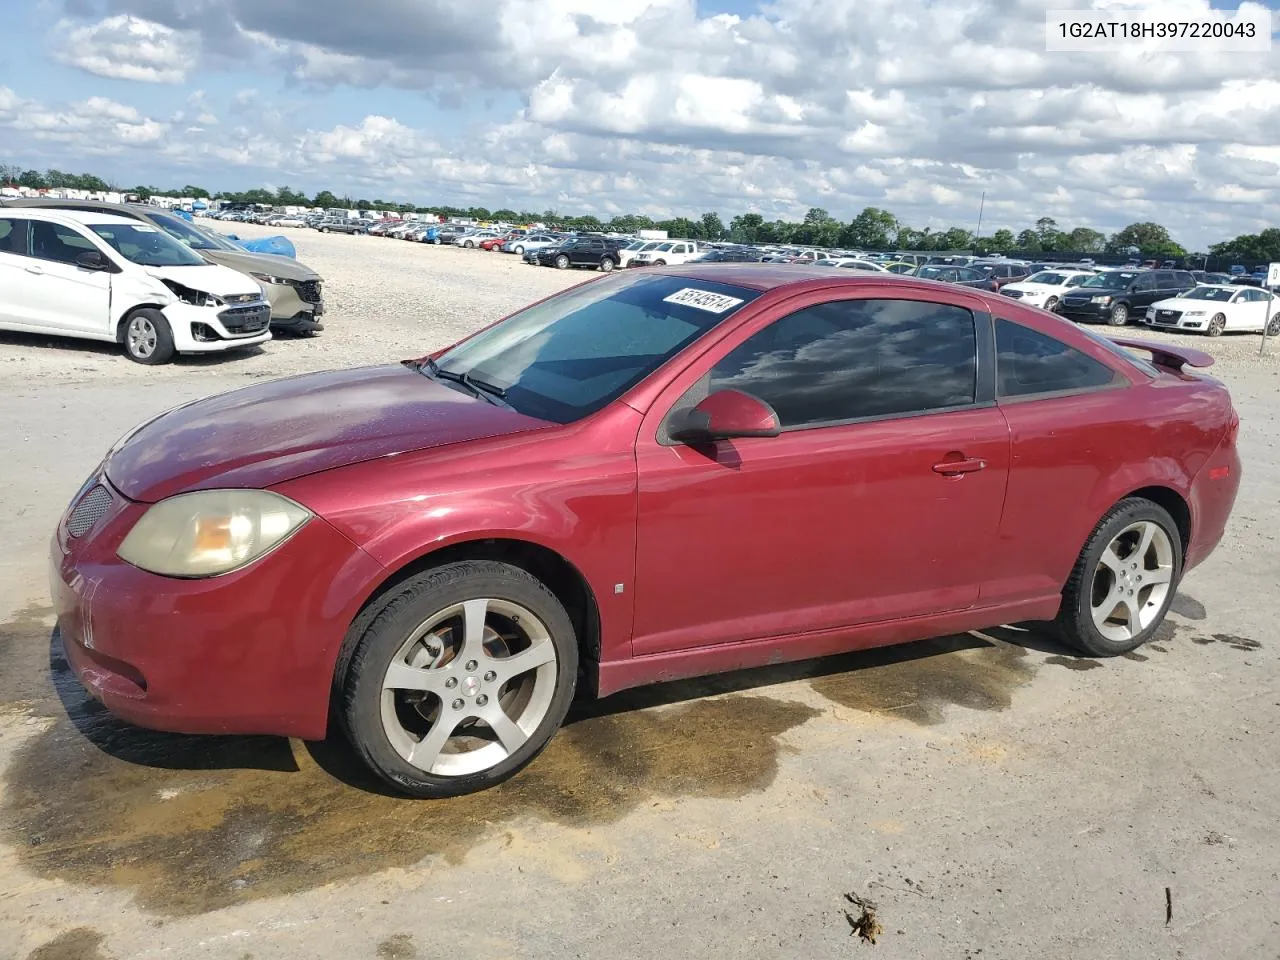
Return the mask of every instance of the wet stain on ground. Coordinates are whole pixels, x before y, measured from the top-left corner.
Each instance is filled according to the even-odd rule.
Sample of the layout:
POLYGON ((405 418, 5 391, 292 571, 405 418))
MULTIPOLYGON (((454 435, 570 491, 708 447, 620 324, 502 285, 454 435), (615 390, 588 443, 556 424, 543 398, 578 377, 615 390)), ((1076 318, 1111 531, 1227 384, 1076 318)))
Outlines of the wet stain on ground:
POLYGON ((30 605, 17 613, 9 620, 0 624, 0 705, 45 698, 49 695, 47 678, 48 638, 51 629, 53 612, 49 606, 30 605))
POLYGON ((834 702, 853 709, 898 717, 920 725, 935 726, 943 721, 949 705, 987 711, 1005 710, 1011 705, 1013 692, 1033 678, 1035 667, 1024 647, 970 635, 947 637, 862 653, 863 664, 852 672, 822 677, 811 681, 813 689, 834 702))
POLYGON ((1149 662, 1150 658, 1133 651, 1123 654, 1123 658, 1129 660, 1137 662, 1149 662))
POLYGON ((81 927, 67 931, 39 947, 29 954, 27 960, 109 960, 101 949, 101 944, 104 938, 102 934, 90 927, 81 927))
POLYGON ((1072 657, 1056 655, 1047 658, 1044 662, 1050 665, 1061 666, 1076 671, 1085 671, 1099 668, 1103 665, 1099 661, 1080 657, 1072 657))
POLYGON ((257 898, 286 894, 421 861, 432 854, 458 864, 473 846, 496 833, 502 823, 526 816, 576 827, 614 822, 656 797, 738 798, 769 787, 777 774, 781 735, 821 713, 807 704, 736 693, 652 709, 630 709, 625 695, 604 702, 560 731, 542 756, 513 780, 483 793, 447 801, 418 801, 388 795, 359 768, 347 749, 327 743, 298 747, 278 738, 190 737, 149 732, 121 724, 85 695, 42 626, 44 649, 58 696, 43 705, 53 724, 22 747, 9 767, 0 820, 23 865, 37 874, 79 884, 131 888, 144 908, 169 915, 197 914, 257 898))
POLYGON ((1197 600, 1183 593, 1177 593, 1171 603, 1170 608, 1173 613, 1186 619, 1196 621, 1204 621, 1207 617, 1207 611, 1203 604, 1197 600))
POLYGON ((1261 649, 1262 645, 1258 640, 1227 634, 1214 634, 1210 636, 1197 636, 1192 638, 1192 642, 1199 645, 1206 645, 1221 643, 1231 649, 1248 652, 1261 649))
POLYGON ((411 935, 403 933, 393 935, 380 943, 377 948, 376 953, 379 960, 415 960, 418 954, 411 935))

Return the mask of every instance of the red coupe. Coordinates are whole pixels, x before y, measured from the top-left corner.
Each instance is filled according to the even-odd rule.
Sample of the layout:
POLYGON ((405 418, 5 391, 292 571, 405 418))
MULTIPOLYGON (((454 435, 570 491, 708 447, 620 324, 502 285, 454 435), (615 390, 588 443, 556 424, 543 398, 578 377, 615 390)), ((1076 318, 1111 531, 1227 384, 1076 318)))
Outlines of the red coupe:
POLYGON ((428 358, 398 364, 293 377, 190 403, 142 425, 116 444, 73 499, 52 540, 53 587, 62 642, 80 681, 118 717, 159 730, 324 737, 334 715, 367 765, 405 793, 436 798, 485 788, 515 774, 549 742, 577 693, 599 697, 636 685, 1024 621, 1044 622, 1089 656, 1117 655, 1143 644, 1164 619, 1181 576, 1219 543, 1239 486, 1238 419, 1224 385, 1192 371, 1213 361, 1195 350, 1132 342, 1149 360, 1047 313, 952 284, 790 265, 708 263, 603 276, 533 305, 428 358))

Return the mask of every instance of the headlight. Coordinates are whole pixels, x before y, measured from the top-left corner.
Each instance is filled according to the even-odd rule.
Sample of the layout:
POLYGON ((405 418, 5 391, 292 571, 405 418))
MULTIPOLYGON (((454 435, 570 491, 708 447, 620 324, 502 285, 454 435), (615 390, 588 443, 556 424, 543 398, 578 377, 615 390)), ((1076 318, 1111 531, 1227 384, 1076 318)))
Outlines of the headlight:
POLYGON ((1095 296, 1091 298, 1091 303, 1105 305, 1111 303, 1112 297, 1110 296, 1095 296))
POLYGON ((188 304, 199 306, 224 306, 224 301, 214 295, 199 291, 172 280, 161 279, 165 286, 181 301, 188 304))
POLYGON ((159 575, 188 578, 210 577, 234 571, 250 563, 286 540, 312 516, 308 510, 281 495, 261 490, 213 490, 179 495, 152 505, 126 536, 116 554, 132 565, 159 575))
POLYGON ((259 273, 251 273, 250 275, 261 283, 279 285, 291 285, 291 281, 285 278, 259 273))
POLYGON ((1183 314, 1184 317, 1200 317, 1206 315, 1206 311, 1200 310, 1198 311, 1185 311, 1183 314))

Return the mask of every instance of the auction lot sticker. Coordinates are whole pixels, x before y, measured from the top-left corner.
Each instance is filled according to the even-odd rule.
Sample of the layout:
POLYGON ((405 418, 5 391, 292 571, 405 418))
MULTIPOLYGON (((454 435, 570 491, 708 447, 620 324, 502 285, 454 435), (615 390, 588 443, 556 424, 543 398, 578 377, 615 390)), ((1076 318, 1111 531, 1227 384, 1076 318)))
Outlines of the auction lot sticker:
POLYGON ((742 299, 718 293, 694 288, 684 288, 664 298, 664 302, 687 306, 697 309, 717 314, 721 314, 743 303, 742 299))

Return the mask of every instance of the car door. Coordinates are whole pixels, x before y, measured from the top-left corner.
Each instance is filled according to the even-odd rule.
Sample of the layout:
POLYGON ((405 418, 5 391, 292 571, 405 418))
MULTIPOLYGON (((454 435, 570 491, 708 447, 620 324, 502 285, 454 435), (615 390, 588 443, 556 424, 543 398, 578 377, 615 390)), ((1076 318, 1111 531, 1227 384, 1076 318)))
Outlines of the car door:
POLYGON ((990 324, 980 302, 961 291, 854 293, 843 287, 841 300, 829 301, 830 291, 805 294, 744 323, 675 379, 647 414, 638 439, 637 571, 633 652, 639 655, 914 617, 968 608, 976 601, 998 527, 1009 462, 1008 427, 994 404, 989 360, 990 324), (740 389, 774 405, 784 431, 777 437, 733 440, 698 449, 666 439, 666 424, 704 396, 721 389, 740 389))
MULTIPOLYGON (((1145 308, 1158 301, 1166 298, 1164 293, 1159 290, 1154 273, 1143 273, 1136 277, 1131 284, 1128 298, 1131 304, 1130 315, 1141 316, 1145 314, 1145 308)), ((1167 295, 1174 296, 1174 292, 1167 295)))
POLYGON ((11 326, 26 327, 40 324, 37 315, 44 280, 41 269, 30 256, 29 239, 29 221, 25 218, 4 215, 0 220, 0 322, 11 326))
POLYGON ((109 335, 111 331, 110 304, 111 272, 87 269, 76 264, 77 257, 89 252, 103 253, 99 245, 80 228, 34 218, 30 224, 32 263, 28 268, 39 280, 40 297, 35 306, 37 322, 48 328, 72 334, 109 335))
POLYGON ((1236 294, 1227 313, 1227 329, 1247 331, 1262 330, 1265 325, 1267 304, 1270 295, 1265 291, 1254 289, 1245 289, 1236 294))

